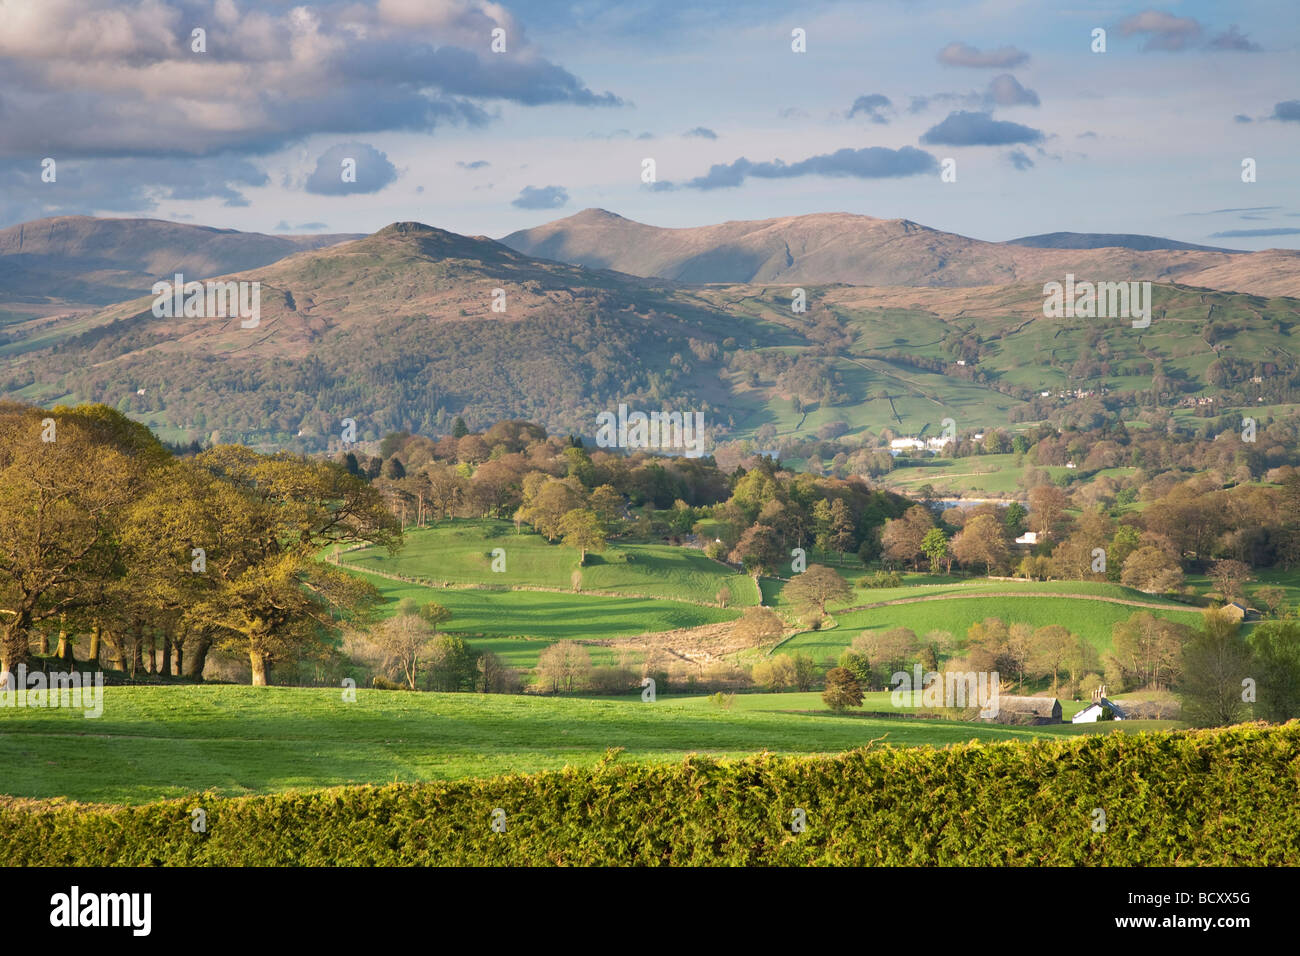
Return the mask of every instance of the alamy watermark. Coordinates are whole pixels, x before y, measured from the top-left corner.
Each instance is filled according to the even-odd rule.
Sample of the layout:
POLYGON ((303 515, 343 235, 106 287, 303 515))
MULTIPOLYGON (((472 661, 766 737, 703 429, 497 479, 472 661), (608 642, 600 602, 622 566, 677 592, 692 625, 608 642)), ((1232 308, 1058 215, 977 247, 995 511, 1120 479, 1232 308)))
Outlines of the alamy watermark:
POLYGON ((1064 282, 1050 281, 1043 286, 1043 315, 1047 318, 1097 317, 1102 318, 1132 318, 1132 328, 1146 328, 1151 325, 1151 281, 1103 282, 1097 283, 1083 281, 1076 284, 1074 274, 1068 273, 1064 282))
POLYGON ((70 708, 84 709, 86 718, 99 718, 103 712, 103 674, 99 670, 90 674, 77 671, 67 672, 54 672, 34 671, 29 676, 25 664, 18 664, 16 672, 0 671, 0 708, 70 708))
POLYGON ((156 317, 241 318, 240 327, 246 329, 256 328, 260 323, 260 281, 227 281, 185 282, 183 274, 176 273, 173 281, 161 280, 153 285, 151 290, 155 298, 151 313, 156 317))
POLYGON ((703 456, 704 442, 704 417, 702 412, 628 412, 627 405, 620 403, 617 413, 607 411, 597 414, 596 444, 602 448, 683 450, 685 457, 691 458, 703 456))
POLYGON ((987 719, 996 718, 999 712, 1000 679, 998 672, 926 672, 918 662, 910 675, 907 671, 896 671, 891 678, 891 703, 894 708, 915 707, 963 709, 969 707, 978 707, 980 716, 987 719))

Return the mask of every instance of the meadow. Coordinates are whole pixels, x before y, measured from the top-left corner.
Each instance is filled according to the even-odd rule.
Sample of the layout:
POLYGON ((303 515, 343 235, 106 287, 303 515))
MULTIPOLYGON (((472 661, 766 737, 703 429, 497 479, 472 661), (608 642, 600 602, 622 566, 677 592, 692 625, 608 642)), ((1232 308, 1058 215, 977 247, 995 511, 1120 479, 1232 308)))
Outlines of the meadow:
POLYGON ((728 711, 701 697, 661 697, 651 704, 634 697, 589 699, 357 690, 355 703, 345 702, 340 689, 210 686, 105 688, 103 717, 91 720, 71 709, 0 709, 0 792, 23 797, 65 797, 85 801, 135 804, 202 791, 237 795, 351 784, 447 780, 593 765, 611 748, 624 748, 626 759, 650 763, 677 762, 689 753, 737 757, 761 751, 785 754, 829 754, 878 742, 905 747, 979 741, 1024 740, 1078 733, 1150 729, 1170 725, 1151 722, 1104 725, 1025 727, 835 715, 825 709, 817 694, 739 694, 728 711))

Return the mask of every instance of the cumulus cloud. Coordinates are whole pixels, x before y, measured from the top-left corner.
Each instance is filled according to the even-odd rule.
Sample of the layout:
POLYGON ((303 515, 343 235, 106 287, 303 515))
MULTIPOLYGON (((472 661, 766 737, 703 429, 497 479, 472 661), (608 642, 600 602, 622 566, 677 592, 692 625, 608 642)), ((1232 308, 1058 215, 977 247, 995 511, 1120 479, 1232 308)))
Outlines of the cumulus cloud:
POLYGON ((892 104, 889 98, 879 93, 860 96, 852 104, 847 116, 851 118, 860 113, 864 114, 871 122, 878 124, 885 124, 889 122, 888 117, 884 115, 883 110, 892 110, 892 104))
POLYGON ((319 195, 345 195, 357 193, 376 193, 397 179, 397 170, 384 154, 368 144, 357 142, 351 142, 337 145, 327 150, 319 157, 315 168, 306 181, 304 187, 307 192, 319 195), (351 160, 350 167, 354 167, 355 181, 351 182, 343 181, 344 160, 351 160))
POLYGON ((57 160, 55 183, 42 182, 40 163, 33 159, 0 160, 0 178, 6 185, 0 192, 0 222, 11 223, 50 216, 98 213, 148 213, 156 211, 162 201, 219 200, 226 207, 245 207, 251 204, 241 189, 268 185, 270 180, 266 172, 243 157, 224 154, 179 162, 163 158, 140 157, 131 159, 57 160))
POLYGON ((1200 40, 1203 31, 1198 21, 1189 17, 1179 17, 1158 10, 1147 10, 1126 18, 1118 24, 1119 33, 1125 37, 1139 35, 1147 37, 1142 49, 1149 51, 1156 50, 1178 52, 1193 46, 1200 40))
POLYGON ((489 119, 482 102, 505 101, 526 105, 564 103, 582 106, 614 106, 623 102, 611 93, 594 93, 580 79, 539 54, 503 6, 484 0, 423 4, 408 0, 365 0, 339 5, 248 7, 223 1, 201 18, 207 31, 206 53, 191 52, 189 31, 196 18, 188 0, 148 0, 132 5, 113 0, 43 0, 38 4, 0 4, 0 89, 6 90, 0 127, 0 156, 30 156, 38 143, 42 155, 204 155, 223 150, 264 153, 313 133, 355 134, 388 130, 426 131, 441 123, 483 124, 489 119), (492 54, 485 40, 496 25, 507 30, 508 53, 492 54))
POLYGON ((873 178, 895 178, 933 172, 938 168, 935 156, 910 146, 895 150, 883 147, 870 147, 859 149, 844 148, 833 153, 816 155, 789 165, 780 159, 767 162, 753 162, 743 157, 731 163, 713 165, 707 174, 688 181, 686 187, 707 190, 740 186, 748 177, 773 179, 817 175, 836 177, 873 178))
POLYGON ((1300 121, 1300 100, 1292 100, 1275 104, 1272 118, 1276 120, 1287 121, 1300 121))
POLYGON ((1041 142, 1044 138, 1043 132, 1021 124, 993 119, 990 113, 980 112, 957 111, 949 114, 943 121, 927 130, 920 138, 921 142, 930 145, 950 145, 955 146, 1029 144, 1041 142))
POLYGON ((1250 40, 1244 35, 1240 33, 1237 24, 1232 24, 1228 30, 1212 38, 1207 45, 1210 49, 1246 52, 1262 52, 1262 46, 1250 40))
POLYGON ((992 68, 1009 69, 1023 64, 1029 60, 1029 54, 1012 46, 1004 46, 994 50, 984 51, 961 42, 954 41, 941 49, 937 55, 938 61, 947 65, 975 68, 992 68))
POLYGON ((560 186, 535 187, 530 185, 523 188, 517 198, 512 201, 513 206, 524 209, 552 209, 562 207, 568 203, 569 197, 566 189, 560 186))
POLYGON ((1010 74, 1001 74, 991 79, 986 95, 986 99, 991 105, 1004 106, 1025 105, 1040 106, 1040 101, 1036 92, 1024 87, 1010 74))
POLYGON ((701 126, 698 126, 684 132, 683 136, 690 138, 703 138, 711 140, 715 140, 718 138, 716 132, 712 129, 701 126))

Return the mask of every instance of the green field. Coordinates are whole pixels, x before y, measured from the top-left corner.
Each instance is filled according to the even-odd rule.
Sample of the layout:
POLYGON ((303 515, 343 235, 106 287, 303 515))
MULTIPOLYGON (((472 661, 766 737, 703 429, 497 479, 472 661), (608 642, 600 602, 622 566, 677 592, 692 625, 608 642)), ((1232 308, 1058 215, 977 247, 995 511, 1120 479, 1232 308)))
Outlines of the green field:
POLYGON ((356 703, 344 702, 338 689, 191 686, 105 688, 103 717, 91 720, 72 710, 0 709, 0 792, 27 797, 65 796, 82 801, 138 803, 205 790, 231 795, 348 784, 480 777, 594 764, 608 748, 625 747, 629 758, 650 762, 677 761, 688 753, 737 756, 764 750, 789 754, 834 753, 882 739, 900 746, 1025 739, 1084 731, 1082 727, 1015 728, 983 724, 835 716, 821 708, 817 695, 745 695, 727 712, 700 698, 661 698, 652 705, 633 698, 582 699, 358 691, 356 703), (819 709, 819 715, 782 712, 819 709))
POLYGON ((798 634, 780 646, 778 653, 810 652, 817 661, 837 657, 863 631, 907 627, 922 637, 930 630, 947 631, 956 637, 963 637, 970 625, 991 617, 1000 619, 1005 623, 1025 622, 1036 628, 1058 624, 1086 638, 1102 653, 1111 649, 1112 625, 1144 610, 1192 626, 1200 625, 1200 612, 1196 610, 1150 609, 1093 600, 1037 595, 1028 592, 1019 597, 963 597, 844 612, 835 615, 836 626, 828 630, 798 634))
POLYGON ((509 521, 482 520, 445 521, 435 526, 407 530, 405 547, 395 556, 377 547, 342 554, 341 561, 346 567, 454 584, 484 584, 511 588, 536 587, 571 590, 573 571, 582 571, 581 591, 661 598, 679 602, 715 604, 721 587, 731 591, 730 605, 741 607, 758 604, 757 589, 748 577, 706 557, 701 549, 665 545, 611 543, 605 553, 588 553, 585 565, 579 568, 577 552, 530 531, 519 534, 509 521), (492 572, 493 549, 505 551, 505 572, 492 572))

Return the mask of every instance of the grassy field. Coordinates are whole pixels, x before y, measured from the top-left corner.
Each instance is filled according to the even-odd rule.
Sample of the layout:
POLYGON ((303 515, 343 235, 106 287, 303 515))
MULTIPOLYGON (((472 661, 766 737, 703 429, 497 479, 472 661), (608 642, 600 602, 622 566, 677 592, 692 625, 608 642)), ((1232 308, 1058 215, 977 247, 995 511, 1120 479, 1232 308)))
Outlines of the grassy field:
MULTIPOLYGON (((999 618, 1006 623, 1025 622, 1036 628, 1057 623, 1086 638, 1102 653, 1111 648, 1112 625, 1143 609, 1126 605, 1026 593, 1024 597, 965 597, 846 612, 835 615, 836 626, 828 630, 798 634, 780 646, 778 653, 807 652, 819 661, 837 657, 863 631, 907 627, 922 637, 931 630, 947 631, 957 637, 964 636, 970 625, 990 617, 999 618)), ((1151 612, 1196 627, 1200 622, 1200 611, 1162 609, 1151 612)))
MULTIPOLYGON (((817 694, 744 695, 728 712, 701 698, 661 698, 651 705, 632 698, 579 699, 358 691, 356 703, 343 702, 339 689, 191 686, 106 688, 103 717, 89 720, 74 710, 0 709, 0 791, 22 797, 64 796, 87 801, 136 803, 210 789, 228 795, 350 784, 476 777, 593 764, 609 748, 624 747, 630 759, 675 762, 688 753, 736 756, 765 750, 790 754, 832 753, 880 740, 902 746, 1025 739, 1086 731, 1071 727, 1015 728, 981 724, 837 716, 825 711, 817 694)), ((1136 723, 1101 730, 1144 728, 1136 723)))
POLYGON ((624 544, 613 541, 603 554, 588 553, 585 566, 578 568, 578 553, 528 530, 519 535, 511 522, 484 520, 448 521, 432 527, 407 530, 405 547, 395 556, 377 547, 342 554, 343 566, 455 584, 485 584, 509 587, 543 587, 570 590, 573 571, 581 570, 583 591, 648 596, 680 602, 716 604, 718 591, 725 586, 731 593, 729 604, 741 607, 758 604, 758 592, 750 578, 706 557, 700 549, 653 544, 624 544), (492 572, 492 551, 499 548, 505 551, 505 572, 492 572))
MULTIPOLYGON (((499 591, 483 589, 432 588, 365 574, 386 599, 380 611, 392 615, 403 598, 422 604, 434 601, 452 610, 453 618, 441 629, 463 635, 475 649, 495 651, 511 667, 533 668, 542 649, 559 640, 605 640, 734 620, 740 611, 659 599, 640 599, 539 591, 499 591)), ((592 660, 597 665, 614 663, 617 655, 614 650, 592 647, 592 660)))

